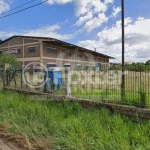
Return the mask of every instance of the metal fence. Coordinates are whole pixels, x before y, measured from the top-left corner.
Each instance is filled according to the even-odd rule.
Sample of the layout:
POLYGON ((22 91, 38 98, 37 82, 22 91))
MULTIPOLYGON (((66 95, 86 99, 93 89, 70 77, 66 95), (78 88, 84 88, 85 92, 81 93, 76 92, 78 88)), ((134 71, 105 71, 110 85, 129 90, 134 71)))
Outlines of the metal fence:
POLYGON ((15 89, 19 89, 24 90, 36 92, 46 92, 53 94, 55 94, 64 95, 65 93, 65 73, 66 72, 62 71, 62 78, 63 82, 59 89, 55 88, 50 82, 47 84, 45 83, 49 82, 44 79, 45 73, 43 70, 38 70, 34 71, 33 69, 29 69, 24 72, 24 70, 22 69, 9 69, 7 70, 6 71, 6 81, 5 86, 8 87, 15 89), (46 90, 46 85, 49 86, 49 90, 47 91, 46 90))
MULTIPOLYGON (((50 85, 50 91, 45 91, 44 74, 46 72, 38 71, 29 70, 24 73, 22 69, 20 70, 7 70, 6 77, 6 86, 13 88, 32 91, 47 92, 64 96, 66 96, 67 91, 69 90, 67 96, 71 96, 77 98, 83 98, 91 100, 95 100, 107 102, 119 103, 132 105, 145 106, 150 106, 150 66, 145 65, 139 68, 135 67, 127 66, 126 65, 124 75, 125 73, 125 82, 124 97, 122 97, 121 88, 122 80, 121 82, 122 76, 122 72, 118 66, 116 67, 104 68, 100 71, 96 70, 69 70, 69 74, 66 74, 64 68, 62 71, 62 78, 63 82, 61 87, 58 89, 50 85)), ((2 82, 3 71, 1 71, 1 75, 0 79, 2 82)))
POLYGON ((122 79, 122 74, 121 67, 118 66, 107 69, 103 68, 103 70, 99 71, 88 71, 84 70, 80 71, 73 71, 71 72, 71 76, 72 80, 71 85, 72 90, 71 95, 74 97, 86 98, 88 99, 105 101, 106 102, 121 103, 134 105, 145 106, 150 106, 150 66, 142 65, 144 66, 139 67, 127 66, 126 65, 124 75, 125 73, 125 85, 124 94, 123 92, 124 97, 122 97, 121 89, 122 79))

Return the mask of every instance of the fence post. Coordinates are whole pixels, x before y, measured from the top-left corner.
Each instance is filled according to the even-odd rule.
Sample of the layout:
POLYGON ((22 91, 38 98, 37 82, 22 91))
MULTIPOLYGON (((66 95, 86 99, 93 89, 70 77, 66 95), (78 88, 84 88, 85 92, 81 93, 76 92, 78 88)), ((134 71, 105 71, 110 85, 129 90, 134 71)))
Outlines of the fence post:
POLYGON ((20 72, 21 78, 21 83, 20 87, 22 91, 23 86, 22 81, 23 83, 23 79, 22 74, 23 74, 23 70, 22 67, 20 72))
POLYGON ((3 89, 6 85, 6 75, 7 77, 6 71, 8 67, 9 69, 9 64, 5 63, 4 67, 3 76, 3 89))
POLYGON ((66 67, 68 68, 65 68, 65 83, 66 81, 65 87, 66 93, 66 97, 71 97, 71 81, 70 68, 66 67))

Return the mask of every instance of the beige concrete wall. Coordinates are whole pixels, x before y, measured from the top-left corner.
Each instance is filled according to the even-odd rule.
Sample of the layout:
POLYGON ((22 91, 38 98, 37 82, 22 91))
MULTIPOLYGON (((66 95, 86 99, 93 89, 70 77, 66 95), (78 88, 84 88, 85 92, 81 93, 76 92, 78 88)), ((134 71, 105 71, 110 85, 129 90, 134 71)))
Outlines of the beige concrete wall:
POLYGON ((31 43, 39 42, 39 40, 30 39, 26 38, 24 38, 24 44, 31 43))
POLYGON ((22 45, 23 43, 23 38, 18 38, 20 37, 12 39, 9 41, 10 46, 18 45, 22 45))
POLYGON ((2 48, 3 50, 3 47, 8 47, 9 46, 9 42, 5 42, 7 43, 4 43, 0 45, 0 50, 2 48))

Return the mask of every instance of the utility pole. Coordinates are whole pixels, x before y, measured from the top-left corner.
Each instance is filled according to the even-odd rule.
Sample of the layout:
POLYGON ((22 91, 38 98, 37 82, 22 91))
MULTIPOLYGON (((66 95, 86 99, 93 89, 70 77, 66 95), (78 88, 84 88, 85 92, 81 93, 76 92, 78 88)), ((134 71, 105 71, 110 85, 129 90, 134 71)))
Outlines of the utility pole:
POLYGON ((125 71, 124 58, 124 54, 125 46, 124 45, 125 41, 124 26, 124 0, 121 0, 122 14, 122 76, 121 91, 121 97, 123 101, 125 97, 125 71))

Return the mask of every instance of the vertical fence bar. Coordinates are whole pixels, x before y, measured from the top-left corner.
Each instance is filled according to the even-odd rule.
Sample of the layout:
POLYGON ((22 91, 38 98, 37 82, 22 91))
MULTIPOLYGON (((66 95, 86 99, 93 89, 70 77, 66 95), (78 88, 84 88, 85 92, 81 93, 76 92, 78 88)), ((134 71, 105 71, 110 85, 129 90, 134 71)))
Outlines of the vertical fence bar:
POLYGON ((20 71, 21 77, 20 83, 21 82, 20 84, 22 85, 20 85, 22 90, 23 86, 22 81, 23 83, 22 74, 23 70, 22 67, 20 71))

